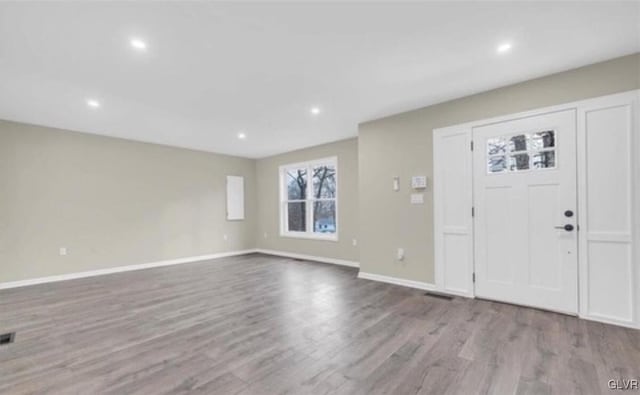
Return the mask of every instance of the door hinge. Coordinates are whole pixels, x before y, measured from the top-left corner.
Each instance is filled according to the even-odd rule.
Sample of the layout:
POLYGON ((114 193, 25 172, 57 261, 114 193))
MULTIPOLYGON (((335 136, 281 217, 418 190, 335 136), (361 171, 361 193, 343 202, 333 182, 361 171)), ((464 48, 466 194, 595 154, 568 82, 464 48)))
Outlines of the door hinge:
POLYGON ((474 149, 474 144, 473 140, 471 141, 470 142, 470 148, 472 152, 474 149))
POLYGON ((472 282, 475 283, 476 281, 476 276, 475 272, 473 273, 472 274, 472 282))
POLYGON ((472 217, 475 217, 475 207, 472 207, 471 212, 472 217))

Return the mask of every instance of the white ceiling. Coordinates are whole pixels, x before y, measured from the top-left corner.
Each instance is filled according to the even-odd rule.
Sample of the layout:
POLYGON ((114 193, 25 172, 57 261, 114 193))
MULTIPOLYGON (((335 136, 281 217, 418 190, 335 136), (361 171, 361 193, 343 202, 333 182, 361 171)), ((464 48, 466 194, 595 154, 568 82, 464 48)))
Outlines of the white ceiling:
POLYGON ((249 157, 261 157, 357 135, 357 123, 547 74, 640 51, 640 2, 608 2, 598 3, 567 2, 507 3, 454 2, 444 3, 270 3, 138 2, 0 3, 0 118, 86 132, 249 157), (128 43, 134 35, 147 41, 147 52, 134 51, 128 43), (512 51, 499 55, 495 49, 502 42, 513 42, 512 51), (100 109, 87 108, 86 100, 93 97, 101 102, 100 109), (322 114, 313 117, 309 111, 314 104, 322 108, 322 114), (247 134, 245 141, 236 138, 240 130, 247 134))

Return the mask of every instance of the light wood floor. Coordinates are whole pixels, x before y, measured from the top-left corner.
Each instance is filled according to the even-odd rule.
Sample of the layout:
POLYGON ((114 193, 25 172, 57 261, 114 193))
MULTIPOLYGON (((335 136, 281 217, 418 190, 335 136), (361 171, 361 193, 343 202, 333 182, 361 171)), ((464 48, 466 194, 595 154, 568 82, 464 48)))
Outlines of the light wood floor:
POLYGON ((547 312, 484 301, 457 298, 451 301, 426 296, 420 291, 355 278, 358 271, 337 266, 256 255, 196 263, 0 291, 0 331, 17 330, 16 343, 0 347, 0 393, 104 394, 236 394, 328 394, 416 394, 484 394, 607 393, 607 379, 640 378, 640 332, 547 312))

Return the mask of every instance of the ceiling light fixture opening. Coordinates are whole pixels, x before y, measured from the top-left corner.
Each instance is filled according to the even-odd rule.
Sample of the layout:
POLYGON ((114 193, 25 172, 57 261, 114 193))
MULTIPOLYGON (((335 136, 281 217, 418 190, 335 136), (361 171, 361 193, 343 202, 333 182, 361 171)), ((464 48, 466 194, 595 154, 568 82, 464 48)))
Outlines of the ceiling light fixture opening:
POLYGON ((134 49, 138 50, 143 51, 147 49, 147 45, 146 42, 138 38, 133 38, 130 40, 130 44, 134 49))
POLYGON ((503 53, 507 52, 512 48, 512 44, 510 43, 502 43, 504 44, 500 44, 497 48, 497 52, 499 53, 503 53))
POLYGON ((310 109, 310 113, 313 115, 317 115, 321 113, 321 109, 319 107, 315 107, 315 106, 310 109))
POLYGON ((244 140, 247 137, 245 133, 243 132, 239 132, 237 135, 238 139, 244 140))
POLYGON ((94 99, 88 99, 86 103, 91 108, 98 108, 101 106, 100 102, 94 99))

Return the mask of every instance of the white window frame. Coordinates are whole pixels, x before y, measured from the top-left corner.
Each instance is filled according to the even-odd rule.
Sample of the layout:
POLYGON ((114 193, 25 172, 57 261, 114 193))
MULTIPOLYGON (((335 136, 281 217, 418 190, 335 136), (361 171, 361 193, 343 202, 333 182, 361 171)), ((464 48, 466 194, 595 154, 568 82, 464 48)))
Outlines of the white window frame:
POLYGON ((304 162, 287 164, 279 167, 279 205, 280 227, 280 236, 285 237, 320 240, 334 241, 338 241, 339 225, 339 213, 338 205, 339 197, 338 160, 336 156, 304 162), (306 202, 306 218, 307 230, 304 232, 292 231, 288 231, 287 227, 288 219, 288 211, 285 205, 290 201, 287 199, 286 180, 287 169, 299 169, 302 168, 307 168, 307 195, 305 200, 300 200, 306 202), (336 187, 335 198, 317 199, 313 198, 313 167, 321 165, 332 166, 336 169, 335 177, 336 187), (317 233, 313 231, 313 203, 316 201, 335 201, 335 221, 336 231, 333 233, 317 233))

